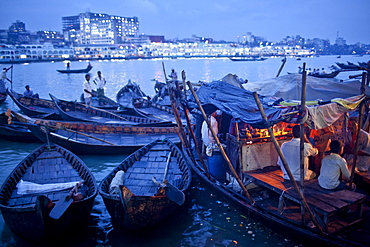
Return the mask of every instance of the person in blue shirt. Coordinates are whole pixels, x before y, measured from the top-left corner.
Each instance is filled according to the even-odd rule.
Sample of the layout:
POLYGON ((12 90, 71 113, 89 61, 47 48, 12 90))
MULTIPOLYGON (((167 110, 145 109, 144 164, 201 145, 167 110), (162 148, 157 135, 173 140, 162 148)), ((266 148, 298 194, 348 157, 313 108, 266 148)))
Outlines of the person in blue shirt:
POLYGON ((30 98, 39 98, 39 95, 36 93, 35 95, 32 90, 31 90, 29 85, 26 85, 25 87, 26 91, 23 93, 23 97, 30 98))

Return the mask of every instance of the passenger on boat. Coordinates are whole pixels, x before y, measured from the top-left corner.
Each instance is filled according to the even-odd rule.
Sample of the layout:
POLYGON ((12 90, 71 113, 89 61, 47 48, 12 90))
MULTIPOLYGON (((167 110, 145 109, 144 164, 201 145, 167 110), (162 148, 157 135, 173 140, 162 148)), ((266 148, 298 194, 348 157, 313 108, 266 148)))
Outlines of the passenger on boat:
POLYGON ((70 71, 70 62, 67 62, 66 66, 68 71, 69 69, 70 71))
MULTIPOLYGON (((289 141, 282 144, 281 149, 283 153, 292 174, 295 180, 298 181, 300 180, 300 125, 295 125, 292 130, 293 139, 289 141)), ((318 154, 318 149, 313 147, 310 143, 305 134, 304 137, 305 141, 304 146, 304 168, 305 174, 304 179, 307 180, 317 177, 314 171, 308 169, 309 163, 308 156, 314 156, 318 154)), ((279 157, 278 164, 282 170, 284 175, 284 179, 290 180, 286 171, 280 158, 279 157)))
POLYGON ((30 91, 30 86, 28 85, 25 86, 26 91, 23 93, 23 97, 30 98, 39 98, 39 95, 36 93, 35 95, 31 89, 30 91))
POLYGON ((348 169, 346 160, 340 156, 342 155, 344 149, 342 141, 337 140, 333 140, 330 144, 330 150, 331 154, 326 156, 322 161, 320 173, 318 180, 320 187, 330 190, 340 190, 349 188, 350 177, 350 173, 348 169), (340 180, 340 175, 342 174, 343 181, 340 180))
POLYGON ((173 69, 172 68, 171 73, 169 76, 172 80, 173 81, 177 81, 178 77, 177 76, 177 72, 173 69))
POLYGON ((102 102, 104 95, 104 87, 106 84, 106 78, 101 75, 101 71, 98 71, 97 74, 97 76, 93 81, 96 86, 97 95, 98 99, 99 105, 103 103, 102 102))
POLYGON ((0 82, 0 94, 2 94, 6 93, 6 89, 5 84, 6 86, 6 81, 10 81, 8 82, 12 83, 11 80, 8 79, 6 74, 8 70, 9 70, 13 67, 11 66, 8 68, 3 68, 2 73, 1 71, 0 82))
POLYGON ((301 74, 302 74, 303 70, 303 69, 300 65, 298 68, 298 73, 301 74))
MULTIPOLYGON (((212 133, 209 129, 205 120, 202 125, 202 137, 203 143, 206 148, 206 152, 208 163, 208 170, 211 175, 217 180, 222 183, 226 183, 226 172, 227 172, 224 158, 223 157, 212 133)), ((218 135, 218 123, 216 117, 222 115, 222 111, 218 110, 209 115, 208 119, 216 135, 218 135)))
POLYGON ((90 74, 86 74, 85 77, 85 81, 83 85, 84 96, 85 104, 88 106, 92 104, 92 97, 93 95, 91 86, 90 81, 90 74))
MULTIPOLYGON (((358 141, 359 148, 356 165, 356 171, 364 172, 370 170, 370 134, 360 128, 359 140, 358 141)), ((348 130, 349 130, 349 134, 348 138, 347 143, 344 147, 344 157, 347 161, 350 166, 354 163, 354 155, 356 147, 355 147, 357 136, 357 132, 358 124, 353 121, 349 121, 348 130)))
MULTIPOLYGON (((207 146, 210 144, 214 144, 216 143, 214 138, 210 130, 209 129, 207 124, 206 121, 203 121, 202 126, 202 131, 201 129, 202 136, 202 140, 204 145, 207 146)), ((218 134, 218 123, 216 119, 216 117, 222 115, 222 111, 218 110, 215 110, 210 116, 209 114, 208 120, 210 123, 216 135, 218 134)))
POLYGON ((327 74, 326 70, 323 68, 322 69, 320 73, 322 75, 323 75, 327 74))

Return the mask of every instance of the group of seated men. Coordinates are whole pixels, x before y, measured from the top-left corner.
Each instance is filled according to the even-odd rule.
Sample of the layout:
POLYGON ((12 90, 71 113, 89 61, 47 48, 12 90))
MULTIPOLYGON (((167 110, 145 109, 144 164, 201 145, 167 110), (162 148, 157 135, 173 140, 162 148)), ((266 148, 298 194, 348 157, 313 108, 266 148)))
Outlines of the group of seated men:
MULTIPOLYGON (((330 143, 330 149, 329 154, 324 157, 321 162, 320 174, 318 177, 319 186, 324 189, 331 190, 354 189, 354 183, 349 189, 350 173, 348 169, 347 162, 341 155, 343 153, 344 147, 342 142, 338 140, 332 140, 330 143)), ((295 125, 292 130, 293 138, 289 141, 282 144, 281 149, 295 181, 300 181, 300 125, 295 125)), ((318 149, 312 146, 305 136, 304 151, 304 179, 307 180, 317 177, 314 171, 308 169, 309 165, 309 156, 316 156, 318 153, 318 149)), ((289 180, 289 177, 281 159, 279 157, 278 163, 283 172, 284 179, 289 180)))

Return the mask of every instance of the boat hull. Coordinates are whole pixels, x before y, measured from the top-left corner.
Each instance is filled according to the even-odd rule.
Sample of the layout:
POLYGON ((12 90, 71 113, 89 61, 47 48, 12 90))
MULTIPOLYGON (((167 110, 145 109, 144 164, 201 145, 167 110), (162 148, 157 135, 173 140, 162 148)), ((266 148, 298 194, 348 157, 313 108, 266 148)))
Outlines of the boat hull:
POLYGON ((92 66, 88 67, 84 69, 68 70, 56 70, 60 73, 64 73, 68 74, 75 73, 88 73, 92 68, 92 66))
MULTIPOLYGON (((155 225, 171 215, 176 210, 180 207, 179 205, 169 199, 166 195, 162 194, 159 195, 155 193, 159 187, 153 184, 151 180, 152 176, 157 176, 157 180, 162 179, 167 157, 162 158, 164 162, 154 162, 161 158, 151 159, 150 157, 155 157, 150 154, 153 146, 157 150, 153 152, 160 152, 164 153, 170 151, 171 157, 176 159, 176 163, 170 162, 170 168, 168 168, 167 178, 169 182, 175 185, 176 179, 183 181, 177 185, 179 190, 184 192, 189 188, 191 180, 191 174, 190 169, 179 148, 168 140, 152 142, 129 156, 106 177, 102 181, 99 186, 99 192, 103 199, 108 211, 112 218, 112 222, 116 226, 128 229, 135 230, 153 227, 155 225), (110 185, 116 173, 121 170, 129 174, 127 177, 132 177, 134 173, 129 172, 130 167, 135 170, 139 168, 134 162, 145 162, 149 156, 151 162, 156 163, 155 167, 157 172, 161 173, 161 177, 152 170, 149 175, 144 171, 136 182, 132 180, 123 182, 126 187, 132 190, 133 194, 124 204, 119 195, 109 193, 110 185), (151 195, 144 193, 138 196, 138 186, 134 186, 140 181, 144 183, 142 187, 151 186, 149 190, 152 191, 151 195), (163 149, 157 148, 159 146, 167 146, 163 149)), ((146 165, 140 167, 145 170, 146 165)))
POLYGON ((47 145, 45 144, 40 147, 31 153, 18 165, 8 177, 3 184, 0 191, 0 208, 5 222, 11 231, 16 235, 25 239, 40 242, 61 239, 69 233, 76 231, 80 231, 86 227, 90 219, 90 215, 97 192, 97 185, 95 179, 88 168, 79 158, 69 151, 55 144, 47 145), (40 192, 29 192, 22 196, 17 195, 18 191, 16 186, 21 180, 41 184, 40 180, 47 181, 53 181, 53 174, 52 169, 55 169, 55 173, 60 175, 55 178, 55 183, 73 181, 76 179, 84 181, 86 192, 84 199, 73 202, 59 219, 53 219, 48 216, 54 206, 70 189, 65 192, 61 191, 40 192), (62 171, 65 167, 72 174, 78 174, 77 177, 66 175, 62 176, 62 171), (40 172, 40 167, 49 167, 49 171, 40 172), (50 154, 55 155, 56 159, 52 156, 46 156, 50 154), (39 171, 37 174, 31 171, 39 171), (59 163, 58 166, 53 165, 59 163))

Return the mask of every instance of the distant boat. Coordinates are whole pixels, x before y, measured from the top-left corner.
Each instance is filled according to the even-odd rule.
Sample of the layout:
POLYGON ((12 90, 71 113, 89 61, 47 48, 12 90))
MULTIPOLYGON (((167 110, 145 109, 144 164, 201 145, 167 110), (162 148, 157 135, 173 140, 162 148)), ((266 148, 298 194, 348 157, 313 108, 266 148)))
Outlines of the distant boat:
MULTIPOLYGON (((338 70, 330 73, 322 74, 308 74, 306 75, 311 76, 319 78, 333 78, 338 75, 341 71, 342 70, 338 70)), ((289 72, 288 72, 288 74, 294 74, 289 72)), ((301 73, 300 73, 298 74, 303 74, 301 73)))
POLYGON ((337 58, 341 58, 341 55, 340 55, 338 56, 337 57, 337 58))
POLYGON ((235 61, 262 61, 267 60, 267 58, 259 57, 229 57, 230 60, 235 61))
POLYGON ((61 70, 57 70, 58 72, 63 73, 87 73, 91 70, 93 66, 89 64, 85 69, 77 69, 73 70, 71 69, 61 70))

